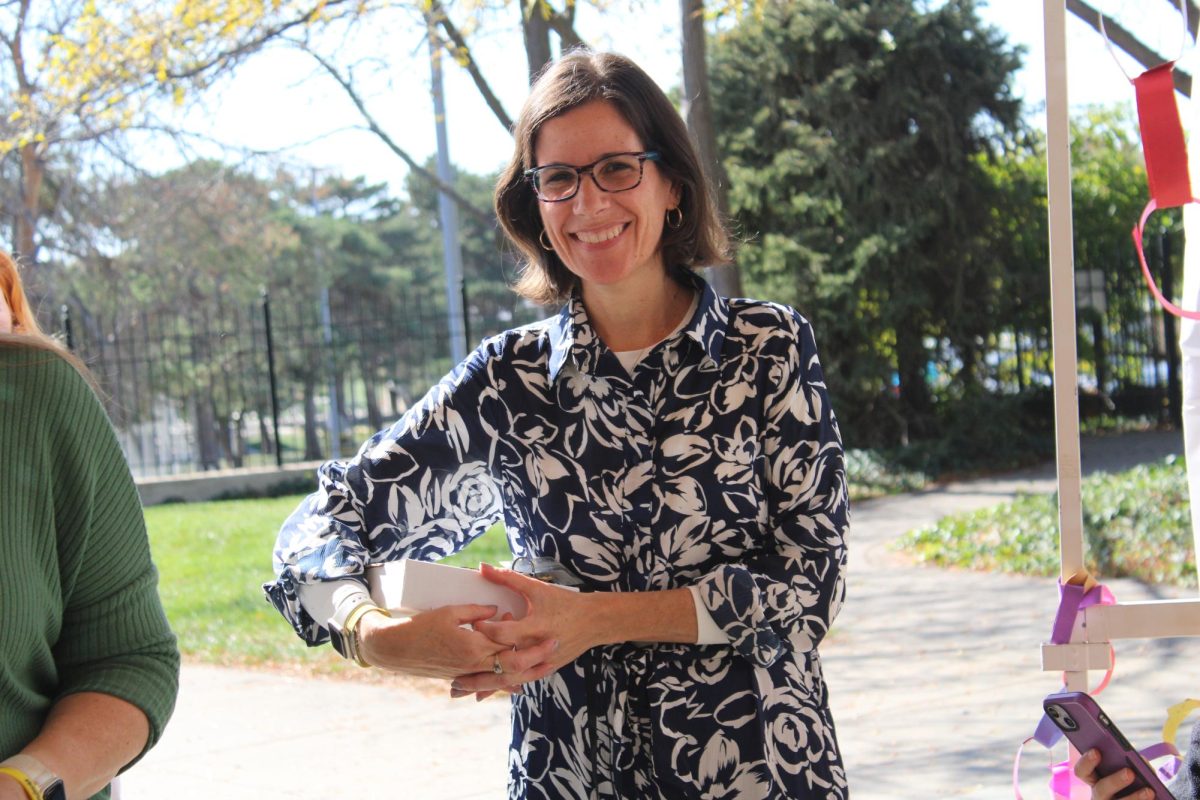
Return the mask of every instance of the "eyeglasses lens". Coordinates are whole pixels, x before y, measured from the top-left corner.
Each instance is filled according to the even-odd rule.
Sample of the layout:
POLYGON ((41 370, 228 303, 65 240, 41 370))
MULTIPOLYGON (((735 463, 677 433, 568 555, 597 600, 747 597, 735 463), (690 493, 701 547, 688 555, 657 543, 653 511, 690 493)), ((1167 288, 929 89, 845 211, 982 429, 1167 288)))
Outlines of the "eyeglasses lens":
POLYGON ((573 196, 578 189, 582 171, 590 172, 597 186, 605 192, 619 192, 634 189, 642 180, 642 161, 637 155, 617 155, 600 161, 588 168, 581 170, 572 167, 555 165, 542 168, 536 171, 536 188, 539 198, 545 201, 559 201, 573 196))

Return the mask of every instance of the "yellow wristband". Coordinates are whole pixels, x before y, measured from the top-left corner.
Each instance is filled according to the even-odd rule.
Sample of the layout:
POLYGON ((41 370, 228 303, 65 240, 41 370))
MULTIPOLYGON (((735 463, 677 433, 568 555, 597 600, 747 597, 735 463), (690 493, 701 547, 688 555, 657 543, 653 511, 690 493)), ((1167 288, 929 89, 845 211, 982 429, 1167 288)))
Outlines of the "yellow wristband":
POLYGON ((28 799, 29 800, 43 800, 43 795, 41 789, 34 783, 30 777, 20 770, 12 767, 4 766, 0 766, 0 774, 6 774, 18 781, 22 787, 28 799))

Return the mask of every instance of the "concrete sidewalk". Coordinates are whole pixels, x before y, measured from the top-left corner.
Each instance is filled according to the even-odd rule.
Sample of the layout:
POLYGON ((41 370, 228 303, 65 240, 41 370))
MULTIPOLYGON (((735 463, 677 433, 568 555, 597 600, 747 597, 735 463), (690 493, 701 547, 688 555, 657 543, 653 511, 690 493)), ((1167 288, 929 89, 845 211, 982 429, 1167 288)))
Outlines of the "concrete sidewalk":
MULTIPOLYGON (((852 514, 848 602, 821 651, 853 797, 857 800, 906 800, 933 797, 1011 799, 1012 760, 1019 742, 1030 734, 1040 714, 1040 698, 1058 688, 1059 675, 1041 672, 1039 646, 1047 637, 1058 598, 1054 580, 916 567, 890 551, 887 544, 903 533, 948 515, 1004 502, 1019 491, 1048 492, 1055 488, 1053 464, 1021 473, 855 504, 852 514)), ((185 665, 178 709, 161 743, 123 779, 124 800, 273 797, 372 800, 500 798, 505 796, 508 701, 450 701, 442 685, 400 678, 383 684, 185 665)), ((1115 680, 1100 700, 1131 740, 1141 746, 1157 741, 1166 706, 1200 691, 1200 639, 1118 642, 1115 680)), ((1083 471, 1114 471, 1183 451, 1179 433, 1151 433, 1084 440, 1083 471)), ((1045 752, 1033 744, 1023 763, 1022 791, 1027 798, 1048 798, 1045 752)), ((1155 591, 1130 581, 1109 581, 1120 601, 1151 599, 1155 591)))

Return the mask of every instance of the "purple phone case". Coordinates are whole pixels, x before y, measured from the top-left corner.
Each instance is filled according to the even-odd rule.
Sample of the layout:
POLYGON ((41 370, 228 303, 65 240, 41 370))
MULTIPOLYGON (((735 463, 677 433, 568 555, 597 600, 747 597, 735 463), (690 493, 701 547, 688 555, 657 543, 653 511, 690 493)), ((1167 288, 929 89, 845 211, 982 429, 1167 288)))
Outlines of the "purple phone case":
POLYGON ((1081 754, 1095 748, 1101 753, 1101 761, 1096 773, 1102 777, 1109 775, 1124 767, 1132 769, 1135 775, 1134 782, 1118 797, 1123 797, 1147 786, 1154 790, 1156 800, 1173 800, 1172 796, 1158 777, 1155 771, 1128 741, 1090 695, 1080 692, 1062 692, 1048 695, 1043 702, 1046 713, 1081 754))

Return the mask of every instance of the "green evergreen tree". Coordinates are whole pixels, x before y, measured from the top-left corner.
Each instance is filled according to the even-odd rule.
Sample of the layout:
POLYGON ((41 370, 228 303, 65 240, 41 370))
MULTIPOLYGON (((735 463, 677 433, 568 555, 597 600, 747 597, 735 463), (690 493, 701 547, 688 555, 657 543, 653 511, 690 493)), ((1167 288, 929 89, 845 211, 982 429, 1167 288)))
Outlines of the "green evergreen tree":
POLYGON ((1021 56, 977 16, 973 0, 951 0, 932 10, 910 0, 792 0, 765 3, 761 16, 748 16, 713 41, 710 75, 716 120, 730 183, 731 210, 745 243, 738 258, 748 292, 794 304, 815 323, 831 387, 852 442, 860 446, 937 435, 928 370, 931 363, 952 383, 972 384, 1005 270, 985 236, 997 190, 984 168, 1020 130, 1020 106, 1009 90, 1021 56), (899 375, 898 400, 885 391, 893 374, 899 375))

